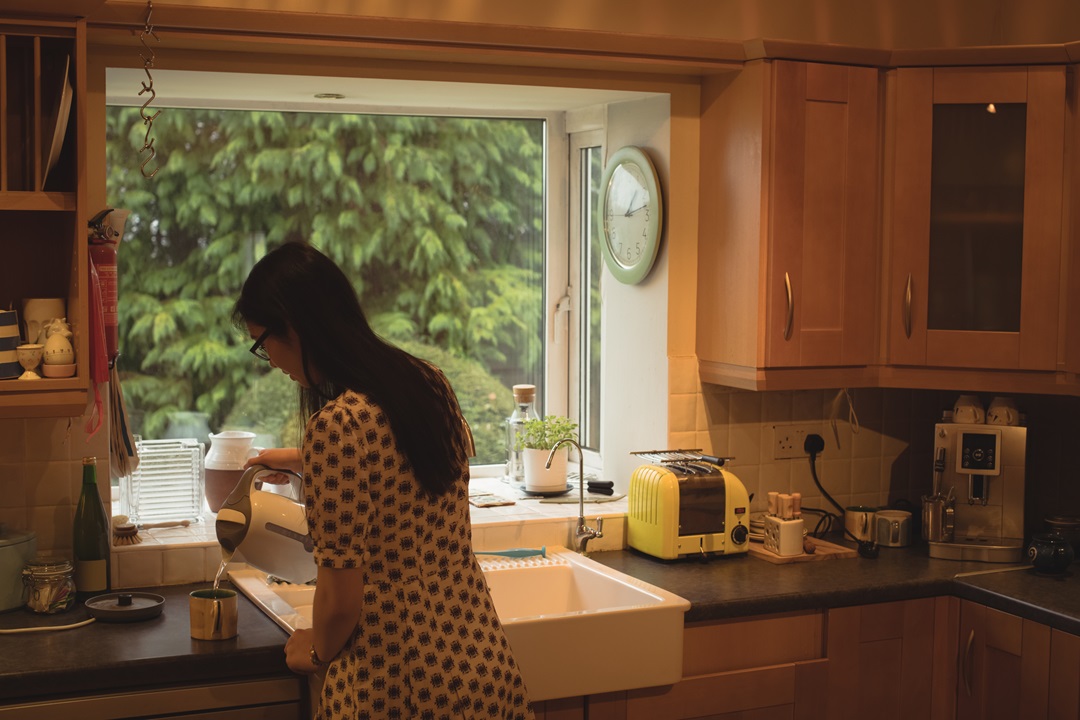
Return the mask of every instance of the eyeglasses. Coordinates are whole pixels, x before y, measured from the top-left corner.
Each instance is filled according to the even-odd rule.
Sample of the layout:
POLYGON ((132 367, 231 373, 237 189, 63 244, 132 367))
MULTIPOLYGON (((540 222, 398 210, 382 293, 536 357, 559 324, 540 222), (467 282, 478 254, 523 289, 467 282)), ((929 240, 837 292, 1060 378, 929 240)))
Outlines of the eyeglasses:
POLYGON ((270 334, 270 330, 266 329, 248 350, 259 359, 269 361, 270 357, 267 351, 263 346, 264 343, 270 334))

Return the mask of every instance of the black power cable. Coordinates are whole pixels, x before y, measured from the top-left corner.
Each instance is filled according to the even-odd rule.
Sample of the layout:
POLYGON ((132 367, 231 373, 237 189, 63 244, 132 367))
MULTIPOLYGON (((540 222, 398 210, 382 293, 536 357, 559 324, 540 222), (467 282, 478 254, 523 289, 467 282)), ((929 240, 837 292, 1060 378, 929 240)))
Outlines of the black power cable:
MULTIPOLYGON (((816 456, 824 449, 825 445, 823 438, 817 434, 808 434, 804 441, 804 449, 809 456, 811 475, 816 486, 822 494, 837 510, 841 519, 844 515, 844 510, 824 488, 821 484, 816 471, 816 456)), ((857 551, 861 557, 874 558, 878 557, 878 547, 876 542, 859 540, 845 527, 844 532, 859 544, 857 551)))

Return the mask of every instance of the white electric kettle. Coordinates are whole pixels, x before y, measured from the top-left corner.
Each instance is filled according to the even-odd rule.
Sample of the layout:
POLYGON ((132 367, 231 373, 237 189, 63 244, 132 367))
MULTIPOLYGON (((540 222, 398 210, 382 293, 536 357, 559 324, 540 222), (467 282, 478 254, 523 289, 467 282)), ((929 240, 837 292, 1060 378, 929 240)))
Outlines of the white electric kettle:
POLYGON ((244 561, 262 571, 291 583, 304 584, 316 579, 317 569, 313 554, 314 545, 308 530, 304 505, 283 495, 269 492, 256 487, 256 476, 269 472, 289 472, 254 464, 246 470, 217 513, 216 530, 219 543, 226 552, 241 551, 244 561))

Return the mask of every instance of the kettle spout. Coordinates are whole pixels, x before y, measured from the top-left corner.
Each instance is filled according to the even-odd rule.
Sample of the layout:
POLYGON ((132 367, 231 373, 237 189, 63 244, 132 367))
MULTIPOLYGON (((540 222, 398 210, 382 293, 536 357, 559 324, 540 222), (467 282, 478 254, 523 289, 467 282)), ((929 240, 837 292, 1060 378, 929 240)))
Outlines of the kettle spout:
POLYGON ((262 465, 253 465, 245 471, 217 513, 215 529, 219 544, 228 553, 234 553, 246 536, 251 518, 251 493, 256 475, 271 469, 262 465))

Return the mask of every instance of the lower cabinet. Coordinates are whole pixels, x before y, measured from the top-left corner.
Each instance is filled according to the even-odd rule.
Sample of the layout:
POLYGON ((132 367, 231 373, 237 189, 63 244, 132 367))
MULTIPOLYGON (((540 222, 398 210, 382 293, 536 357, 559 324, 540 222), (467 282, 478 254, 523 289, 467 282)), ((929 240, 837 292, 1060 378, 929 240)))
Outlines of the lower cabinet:
POLYGON ((536 720, 792 720, 903 720, 927 718, 933 720, 1030 720, 1080 720, 1080 637, 955 597, 936 597, 786 614, 687 624, 684 639, 683 680, 672 685, 535 703, 536 720))
POLYGON ((1080 718, 1080 637, 970 601, 959 601, 959 625, 956 698, 956 720, 978 719, 1055 720, 1080 718))
POLYGON ((303 720, 309 716, 308 705, 298 676, 118 693, 60 699, 15 705, 0 706, 0 720, 55 720, 114 720, 168 718, 215 720, 303 720))
MULTIPOLYGON (((765 616, 757 618, 687 624, 684 638, 683 680, 673 685, 591 696, 585 702, 588 720, 652 720, 708 717, 720 720, 774 720, 796 718, 825 718, 828 660, 825 656, 825 613, 816 611, 765 616)), ((547 720, 561 717, 548 714, 543 716, 547 720)))
POLYGON ((931 717, 935 640, 938 623, 934 597, 827 610, 828 624, 828 718, 874 718, 878 720, 895 720, 931 717))

